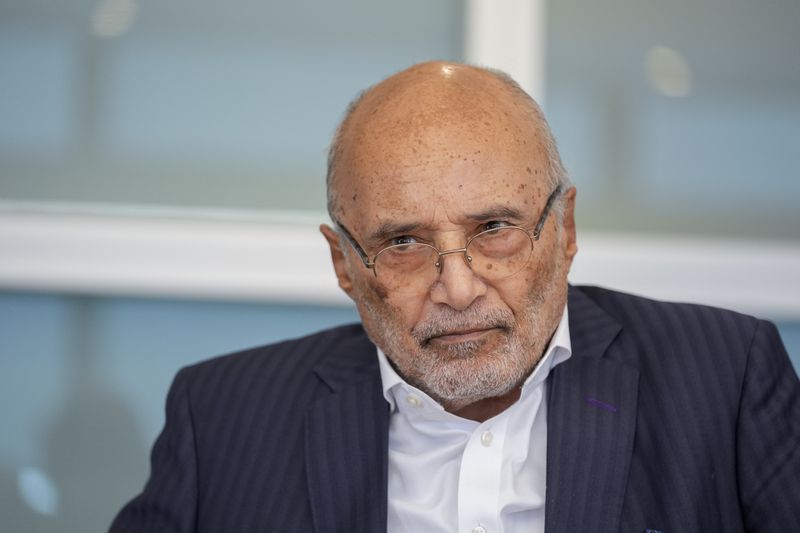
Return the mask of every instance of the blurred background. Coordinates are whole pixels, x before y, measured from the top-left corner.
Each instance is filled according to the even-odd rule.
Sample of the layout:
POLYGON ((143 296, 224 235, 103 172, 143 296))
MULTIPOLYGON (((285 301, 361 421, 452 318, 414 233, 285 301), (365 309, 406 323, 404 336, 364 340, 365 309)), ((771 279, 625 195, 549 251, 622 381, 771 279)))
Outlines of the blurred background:
POLYGON ((211 356, 355 320, 358 315, 338 291, 317 225, 325 220, 325 148, 346 105, 361 89, 414 62, 435 58, 474 62, 508 70, 543 104, 578 192, 579 256, 571 276, 573 282, 602 284, 670 300, 703 301, 776 320, 796 366, 800 366, 800 69, 800 4, 795 0, 705 0, 666 2, 631 0, 506 0, 371 2, 363 0, 228 1, 190 0, 0 0, 0 530, 4 532, 103 532, 120 506, 140 489, 148 474, 148 451, 163 422, 164 395, 177 368, 211 356))

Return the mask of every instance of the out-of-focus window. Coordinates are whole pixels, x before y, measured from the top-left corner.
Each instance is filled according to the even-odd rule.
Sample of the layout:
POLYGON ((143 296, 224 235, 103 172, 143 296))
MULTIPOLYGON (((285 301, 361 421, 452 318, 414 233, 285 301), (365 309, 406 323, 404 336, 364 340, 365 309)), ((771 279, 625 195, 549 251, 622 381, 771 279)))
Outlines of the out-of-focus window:
POLYGON ((561 1, 549 3, 546 87, 546 110, 561 148, 562 154, 578 188, 579 221, 584 228, 678 232, 769 238, 800 239, 800 70, 800 1, 778 0, 767 2, 706 0, 667 2, 644 2, 633 0, 561 1))
POLYGON ((458 0, 393 2, 295 0, 290 2, 183 0, 106 0, 59 2, 5 0, 0 7, 0 199, 323 210, 324 202, 325 149, 347 102, 362 88, 412 63, 430 58, 461 59, 463 6, 458 0))
POLYGON ((105 531, 122 505, 140 491, 148 475, 148 451, 164 422, 164 403, 168 386, 178 369, 199 359, 306 333, 356 319, 355 309, 331 307, 233 303, 156 299, 103 298, 0 292, 0 426, 0 531, 12 533, 76 533, 105 531))

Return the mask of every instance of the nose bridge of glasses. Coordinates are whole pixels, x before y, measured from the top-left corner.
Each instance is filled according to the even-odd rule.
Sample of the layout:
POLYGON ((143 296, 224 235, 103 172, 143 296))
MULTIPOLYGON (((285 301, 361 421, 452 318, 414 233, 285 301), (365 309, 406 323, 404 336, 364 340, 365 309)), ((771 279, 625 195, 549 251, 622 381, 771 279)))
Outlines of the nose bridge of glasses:
POLYGON ((442 251, 436 251, 438 255, 435 264, 437 271, 441 274, 443 267, 443 257, 448 255, 457 254, 462 254, 466 264, 470 266, 472 259, 467 252, 467 247, 463 247, 442 251))

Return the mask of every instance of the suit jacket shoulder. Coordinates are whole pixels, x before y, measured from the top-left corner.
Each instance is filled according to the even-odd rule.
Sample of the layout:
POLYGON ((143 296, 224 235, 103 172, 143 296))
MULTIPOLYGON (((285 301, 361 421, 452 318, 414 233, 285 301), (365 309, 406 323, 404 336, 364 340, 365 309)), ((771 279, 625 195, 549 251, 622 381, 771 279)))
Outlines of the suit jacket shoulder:
POLYGON ((323 451, 331 447, 329 442, 318 442, 320 424, 313 421, 316 413, 336 403, 337 391, 344 389, 361 390, 358 384, 367 383, 364 403, 381 400, 376 352, 359 324, 323 331, 313 335, 218 357, 182 369, 175 378, 167 399, 167 421, 151 453, 151 475, 143 491, 120 512, 110 531, 188 532, 199 531, 313 531, 312 494, 309 489, 308 447, 318 447, 323 451))
MULTIPOLYGON (((297 338, 240 351, 206 360, 184 368, 177 378, 188 381, 193 400, 201 401, 205 398, 212 399, 216 403, 240 400, 259 401, 255 396, 268 394, 269 389, 285 398, 320 382, 325 385, 325 372, 318 376, 316 370, 337 367, 352 379, 356 379, 363 374, 362 370, 377 369, 374 349, 360 324, 349 324, 297 338)), ((331 384, 335 386, 335 379, 331 384)))
POLYGON ((574 357, 553 371, 548 447, 548 500, 556 498, 545 514, 552 531, 582 530, 586 522, 573 509, 580 508, 597 524, 592 531, 640 531, 650 529, 669 531, 784 531, 800 528, 800 498, 796 496, 800 489, 800 386, 774 325, 736 312, 701 305, 661 302, 594 287, 572 287, 570 293, 570 327, 574 357), (605 494, 602 503, 583 496, 571 503, 569 491, 579 486, 605 494), (551 463, 565 466, 551 477, 551 463))

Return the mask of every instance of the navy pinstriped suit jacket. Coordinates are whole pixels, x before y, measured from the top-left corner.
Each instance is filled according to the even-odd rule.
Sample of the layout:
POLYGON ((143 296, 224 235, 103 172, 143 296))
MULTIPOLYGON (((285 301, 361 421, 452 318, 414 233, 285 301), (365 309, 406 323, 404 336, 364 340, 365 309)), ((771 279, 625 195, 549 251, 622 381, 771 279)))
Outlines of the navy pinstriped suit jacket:
MULTIPOLYGON (((569 304, 573 357, 553 370, 549 388, 546 529, 547 533, 595 533, 659 531, 666 533, 800 532, 800 384, 773 325, 743 315, 702 306, 662 303, 597 288, 571 287, 569 304)), ((152 474, 142 493, 122 510, 110 529, 115 532, 385 532, 386 514, 388 407, 383 398, 375 350, 359 325, 353 325, 204 362, 180 371, 167 398, 167 423, 152 452, 152 474)))

